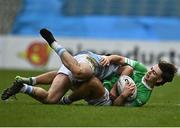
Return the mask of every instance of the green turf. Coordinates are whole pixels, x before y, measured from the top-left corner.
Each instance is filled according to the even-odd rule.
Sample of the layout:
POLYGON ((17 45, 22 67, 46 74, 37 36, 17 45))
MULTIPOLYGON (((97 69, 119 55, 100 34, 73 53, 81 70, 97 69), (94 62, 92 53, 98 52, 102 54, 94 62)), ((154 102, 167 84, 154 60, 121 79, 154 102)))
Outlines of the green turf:
MULTIPOLYGON (((124 127, 131 126, 162 126, 160 127, 166 126, 170 127, 175 126, 180 126, 180 76, 177 76, 174 81, 174 82, 163 87, 159 87, 155 89, 149 102, 144 106, 140 108, 120 107, 103 107, 88 106, 84 101, 77 102, 72 105, 68 106, 64 105, 65 106, 57 105, 46 105, 42 104, 23 94, 17 94, 17 100, 10 100, 5 102, 0 100, 0 126, 75 126, 126 126, 124 127)), ((3 70, 0 70, 0 93, 4 88, 8 87, 13 80, 16 75, 33 76, 43 72, 39 71, 37 72, 31 71, 3 70)))

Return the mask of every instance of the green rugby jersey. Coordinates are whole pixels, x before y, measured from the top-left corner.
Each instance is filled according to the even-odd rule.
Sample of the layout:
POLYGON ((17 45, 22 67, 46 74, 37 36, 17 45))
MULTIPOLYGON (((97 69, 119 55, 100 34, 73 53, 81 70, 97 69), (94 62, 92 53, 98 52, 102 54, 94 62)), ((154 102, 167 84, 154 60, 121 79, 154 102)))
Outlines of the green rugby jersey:
MULTIPOLYGON (((143 78, 147 71, 147 68, 141 63, 137 61, 132 60, 127 58, 125 58, 125 64, 127 64, 133 68, 134 70, 133 69, 133 74, 130 76, 134 81, 137 87, 137 94, 136 98, 132 101, 130 102, 126 102, 125 105, 128 106, 141 106, 143 105, 149 100, 152 90, 150 87, 143 82, 143 78)), ((110 91, 112 87, 117 81, 119 78, 120 77, 116 74, 111 75, 110 77, 103 81, 104 86, 110 91)))
POLYGON ((146 83, 145 84, 143 80, 145 73, 146 75, 147 70, 146 66, 143 64, 137 61, 132 60, 127 58, 125 58, 125 63, 131 66, 131 68, 132 66, 134 70, 133 71, 133 75, 132 73, 131 77, 134 81, 137 87, 137 95, 135 99, 131 102, 130 102, 125 105, 134 106, 141 106, 143 105, 149 100, 152 90, 146 83))
POLYGON ((114 84, 116 84, 116 83, 118 80, 120 76, 118 74, 114 73, 108 77, 107 78, 103 80, 103 84, 106 89, 110 92, 114 84))

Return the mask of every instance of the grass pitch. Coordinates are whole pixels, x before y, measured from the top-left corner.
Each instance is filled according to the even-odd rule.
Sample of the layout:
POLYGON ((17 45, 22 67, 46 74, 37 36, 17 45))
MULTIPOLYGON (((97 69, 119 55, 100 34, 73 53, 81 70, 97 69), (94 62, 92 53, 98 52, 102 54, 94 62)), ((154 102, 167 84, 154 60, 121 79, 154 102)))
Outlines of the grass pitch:
MULTIPOLYGON (((26 126, 30 127, 35 126, 43 126, 41 127, 50 126, 66 126, 75 127, 79 126, 84 127, 89 127, 98 126, 96 127, 106 126, 110 127, 119 126, 129 127, 133 126, 138 127, 142 126, 147 127, 151 126, 162 127, 169 126, 167 127, 180 126, 180 76, 177 76, 173 82, 168 84, 167 86, 155 88, 153 92, 149 102, 144 106, 139 108, 135 107, 134 108, 126 107, 121 107, 107 106, 109 107, 101 106, 88 106, 84 101, 80 101, 68 106, 69 105, 46 105, 42 104, 28 96, 23 94, 17 94, 17 100, 13 99, 6 101, 0 101, 0 126, 2 127, 9 126, 7 127, 18 126, 26 126)), ((2 90, 10 85, 16 75, 29 76, 34 76, 43 72, 39 71, 38 72, 30 71, 5 70, 1 69, 0 72, 0 94, 2 90)))

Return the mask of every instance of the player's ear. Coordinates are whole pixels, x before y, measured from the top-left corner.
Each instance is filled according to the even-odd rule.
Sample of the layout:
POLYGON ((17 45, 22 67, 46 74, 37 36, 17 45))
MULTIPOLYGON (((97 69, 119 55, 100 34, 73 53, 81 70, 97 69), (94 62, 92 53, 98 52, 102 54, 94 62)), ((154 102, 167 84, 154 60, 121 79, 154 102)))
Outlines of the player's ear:
POLYGON ((157 80, 158 84, 159 83, 163 81, 162 77, 159 77, 157 80))

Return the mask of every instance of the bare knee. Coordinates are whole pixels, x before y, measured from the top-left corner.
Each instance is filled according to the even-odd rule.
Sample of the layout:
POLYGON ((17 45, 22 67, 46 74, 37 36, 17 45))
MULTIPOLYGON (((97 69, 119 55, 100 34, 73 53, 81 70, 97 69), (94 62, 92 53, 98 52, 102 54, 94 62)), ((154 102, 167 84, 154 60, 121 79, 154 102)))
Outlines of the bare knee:
POLYGON ((84 63, 80 63, 76 68, 72 69, 72 71, 71 71, 75 78, 82 79, 88 79, 92 77, 93 73, 93 71, 90 66, 84 63))
POLYGON ((59 99, 56 99, 52 97, 49 97, 49 95, 45 98, 47 99, 42 100, 42 103, 45 104, 57 104, 59 101, 59 99))
POLYGON ((45 104, 56 104, 60 101, 59 100, 52 98, 47 98, 45 104))
POLYGON ((32 95, 29 95, 36 99, 42 103, 47 103, 46 100, 48 96, 49 93, 45 90, 39 87, 35 87, 34 86, 32 95))
POLYGON ((39 94, 42 96, 40 97, 39 98, 41 102, 41 103, 46 104, 57 104, 59 100, 60 99, 55 98, 49 95, 51 94, 48 92, 44 93, 39 94), (41 99, 41 97, 42 97, 42 98, 41 99))

